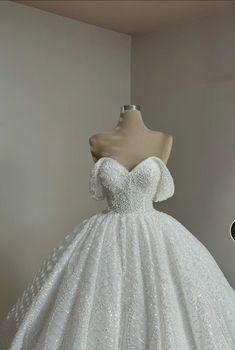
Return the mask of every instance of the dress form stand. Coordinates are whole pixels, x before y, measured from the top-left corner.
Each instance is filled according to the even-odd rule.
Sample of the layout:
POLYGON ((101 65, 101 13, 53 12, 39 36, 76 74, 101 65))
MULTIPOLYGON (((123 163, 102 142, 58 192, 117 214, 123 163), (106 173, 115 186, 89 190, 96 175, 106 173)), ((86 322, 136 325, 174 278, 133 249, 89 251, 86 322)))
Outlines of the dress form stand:
POLYGON ((166 164, 170 155, 173 141, 173 137, 171 135, 161 132, 151 130, 145 126, 140 109, 139 105, 123 105, 121 108, 120 117, 116 127, 107 132, 97 134, 93 135, 89 138, 90 150, 93 157, 96 160, 103 157, 110 157, 115 159, 129 170, 129 171, 145 158, 152 156, 157 156, 166 164))

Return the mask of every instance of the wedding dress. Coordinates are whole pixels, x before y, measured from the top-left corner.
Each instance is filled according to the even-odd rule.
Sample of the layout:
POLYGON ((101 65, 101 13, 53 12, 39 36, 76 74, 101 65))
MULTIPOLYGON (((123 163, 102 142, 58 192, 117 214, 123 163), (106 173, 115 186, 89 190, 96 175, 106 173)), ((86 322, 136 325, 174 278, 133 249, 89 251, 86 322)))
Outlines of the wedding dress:
POLYGON ((150 156, 142 161, 130 171, 116 160, 108 157, 100 158, 91 170, 89 187, 92 198, 99 200, 106 198, 107 208, 79 223, 51 253, 35 276, 32 282, 9 312, 2 324, 0 333, 1 349, 22 350, 194 350, 235 350, 235 293, 207 248, 180 223, 170 215, 154 209, 153 202, 163 201, 174 194, 174 181, 166 165, 158 157, 150 156))

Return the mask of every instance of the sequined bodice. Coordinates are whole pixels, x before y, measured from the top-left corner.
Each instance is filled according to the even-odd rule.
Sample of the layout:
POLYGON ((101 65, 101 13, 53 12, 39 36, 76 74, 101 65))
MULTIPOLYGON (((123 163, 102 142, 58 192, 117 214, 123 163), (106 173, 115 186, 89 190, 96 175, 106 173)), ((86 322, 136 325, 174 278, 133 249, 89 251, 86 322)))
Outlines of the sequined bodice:
POLYGON ((161 201, 168 198, 174 194, 174 184, 173 179, 168 169, 161 159, 154 156, 152 156, 145 159, 138 164, 130 171, 124 166, 114 159, 109 157, 102 157, 96 162, 91 172, 90 181, 90 192, 93 198, 98 200, 106 198, 108 205, 108 209, 118 212, 122 212, 126 213, 133 212, 148 212, 153 210, 153 201, 161 201))
POLYGON ((156 157, 146 158, 130 171, 113 159, 105 157, 97 161, 92 169, 90 179, 90 189, 92 197, 96 199, 107 199, 109 208, 108 212, 99 212, 86 218, 73 228, 54 249, 43 263, 31 282, 9 312, 0 329, 0 350, 153 350, 235 350, 235 294, 213 257, 203 245, 179 222, 170 215, 155 210, 152 205, 153 201, 161 201, 173 195, 174 191, 173 179, 164 163, 156 157))

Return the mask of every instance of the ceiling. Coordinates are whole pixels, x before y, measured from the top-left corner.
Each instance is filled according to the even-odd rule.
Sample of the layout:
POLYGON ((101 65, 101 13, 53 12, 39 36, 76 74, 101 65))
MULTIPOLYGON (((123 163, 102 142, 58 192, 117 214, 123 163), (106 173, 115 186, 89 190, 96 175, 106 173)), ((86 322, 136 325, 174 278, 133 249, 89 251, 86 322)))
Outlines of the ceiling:
POLYGON ((67 0, 59 1, 55 0, 49 1, 43 0, 39 1, 29 0, 15 0, 15 2, 47 11, 56 14, 108 29, 124 33, 131 34, 153 31, 157 30, 161 26, 177 22, 187 21, 195 18, 217 14, 222 12, 234 10, 235 6, 235 1, 175 1, 107 1, 73 1, 67 0))

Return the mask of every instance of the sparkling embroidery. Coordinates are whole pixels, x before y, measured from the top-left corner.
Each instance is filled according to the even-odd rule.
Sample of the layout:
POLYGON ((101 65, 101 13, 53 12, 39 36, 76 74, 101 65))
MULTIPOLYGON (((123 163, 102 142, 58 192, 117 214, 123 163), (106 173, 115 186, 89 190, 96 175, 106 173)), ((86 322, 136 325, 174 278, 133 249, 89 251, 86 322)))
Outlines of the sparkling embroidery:
POLYGON ((107 199, 107 208, 81 222, 51 253, 35 276, 32 282, 12 308, 0 327, 0 350, 200 350, 235 350, 235 293, 207 248, 180 223, 169 215, 154 209, 153 202, 161 201, 173 196, 175 183, 166 165, 158 158, 153 156, 145 159, 130 171, 110 157, 103 157, 97 161, 91 171, 89 181, 90 195, 97 200, 107 199))

